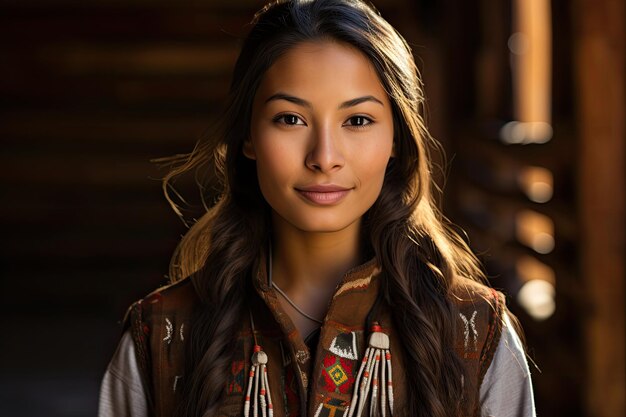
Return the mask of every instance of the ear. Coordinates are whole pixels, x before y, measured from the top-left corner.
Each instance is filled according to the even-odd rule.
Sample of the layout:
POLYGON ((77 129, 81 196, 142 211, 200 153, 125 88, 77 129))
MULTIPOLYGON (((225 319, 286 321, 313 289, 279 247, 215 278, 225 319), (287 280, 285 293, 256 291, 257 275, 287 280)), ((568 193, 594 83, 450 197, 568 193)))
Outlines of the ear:
POLYGON ((248 158, 252 160, 256 160, 256 154, 254 148, 254 147, 250 138, 247 138, 244 142, 243 144, 242 151, 244 155, 248 158))

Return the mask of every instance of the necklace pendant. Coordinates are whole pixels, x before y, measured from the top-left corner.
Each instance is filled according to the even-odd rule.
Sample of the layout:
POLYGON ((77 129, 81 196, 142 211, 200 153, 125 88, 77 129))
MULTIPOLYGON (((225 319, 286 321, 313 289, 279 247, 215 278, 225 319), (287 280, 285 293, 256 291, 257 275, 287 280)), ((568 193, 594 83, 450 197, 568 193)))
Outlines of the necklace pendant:
POLYGON ((244 408, 244 417, 250 417, 251 409, 253 417, 259 417, 259 408, 263 417, 273 417, 273 407, 267 373, 267 368, 268 356, 262 349, 260 345, 255 345, 252 357, 252 362, 247 387, 244 408))
POLYGON ((388 411, 393 417, 393 389, 390 344, 388 335, 382 332, 381 326, 376 322, 372 325, 372 332, 369 339, 369 344, 363 358, 355 381, 354 390, 347 417, 362 417, 369 396, 369 416, 380 415, 386 417, 388 411))

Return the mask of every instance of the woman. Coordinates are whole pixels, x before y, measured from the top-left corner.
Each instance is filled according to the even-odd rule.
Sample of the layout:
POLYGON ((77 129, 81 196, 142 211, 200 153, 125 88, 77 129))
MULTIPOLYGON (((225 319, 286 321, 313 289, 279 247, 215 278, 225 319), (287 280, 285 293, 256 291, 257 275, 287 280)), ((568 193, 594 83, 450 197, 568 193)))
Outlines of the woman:
POLYGON ((101 392, 100 415, 217 416, 342 416, 391 415, 399 416, 534 415, 530 377, 521 345, 501 294, 477 282, 484 278, 477 261, 462 239, 454 233, 434 204, 427 141, 431 141, 420 114, 424 99, 412 55, 405 41, 373 8, 357 0, 291 1, 273 2, 258 13, 235 66, 221 133, 203 139, 191 154, 181 159, 165 180, 165 189, 174 177, 187 171, 216 172, 221 189, 219 199, 184 237, 172 259, 172 285, 159 289, 129 308, 126 331, 105 376, 101 392))

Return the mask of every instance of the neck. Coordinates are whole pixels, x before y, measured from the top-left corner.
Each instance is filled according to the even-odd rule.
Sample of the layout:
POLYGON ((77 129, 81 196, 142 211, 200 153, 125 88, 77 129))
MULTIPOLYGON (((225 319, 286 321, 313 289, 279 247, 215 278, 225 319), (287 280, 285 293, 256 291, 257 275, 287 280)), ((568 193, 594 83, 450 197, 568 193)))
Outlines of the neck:
POLYGON ((340 231, 319 233, 302 231, 285 224, 284 220, 275 218, 273 230, 273 245, 272 249, 273 275, 274 282, 286 291, 309 290, 332 292, 348 270, 358 265, 363 261, 360 240, 360 221, 355 223, 340 231))

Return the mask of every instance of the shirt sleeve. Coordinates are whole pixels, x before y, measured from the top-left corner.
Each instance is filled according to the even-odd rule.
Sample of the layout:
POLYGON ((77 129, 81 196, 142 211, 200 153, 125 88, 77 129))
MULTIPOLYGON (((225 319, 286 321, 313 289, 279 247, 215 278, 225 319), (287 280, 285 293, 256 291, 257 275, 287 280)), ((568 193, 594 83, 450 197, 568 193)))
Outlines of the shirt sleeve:
POLYGON ((526 360, 523 346, 519 337, 512 326, 508 313, 504 317, 504 323, 500 340, 493 359, 488 369, 480 389, 481 417, 532 417, 536 416, 530 371, 526 360))
POLYGON ((135 348, 130 331, 126 331, 123 335, 103 377, 100 392, 98 417, 148 417, 148 408, 145 388, 141 376, 135 354, 135 348))

